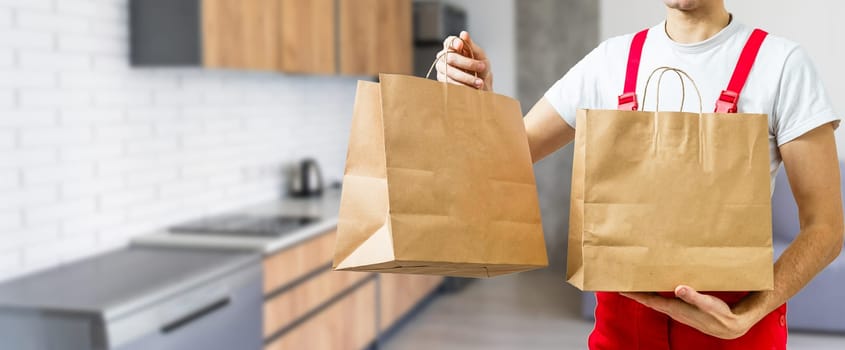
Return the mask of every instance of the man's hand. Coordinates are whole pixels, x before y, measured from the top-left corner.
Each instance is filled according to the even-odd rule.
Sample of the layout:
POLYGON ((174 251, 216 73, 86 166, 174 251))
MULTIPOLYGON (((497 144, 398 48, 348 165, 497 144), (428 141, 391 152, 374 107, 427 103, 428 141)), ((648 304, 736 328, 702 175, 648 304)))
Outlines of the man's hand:
POLYGON ((437 77, 439 81, 452 83, 471 87, 488 91, 492 91, 493 85, 493 77, 490 66, 490 62, 483 49, 472 40, 468 32, 462 31, 458 37, 452 36, 445 39, 443 44, 444 48, 442 51, 438 52, 437 57, 445 56, 436 63, 437 77))
POLYGON ((681 285, 674 290, 677 299, 663 297, 654 293, 619 293, 622 295, 637 301, 646 306, 669 316, 673 319, 692 327, 706 334, 723 339, 735 339, 741 337, 764 316, 753 312, 737 312, 733 310, 723 301, 716 297, 699 293, 690 287, 681 285))

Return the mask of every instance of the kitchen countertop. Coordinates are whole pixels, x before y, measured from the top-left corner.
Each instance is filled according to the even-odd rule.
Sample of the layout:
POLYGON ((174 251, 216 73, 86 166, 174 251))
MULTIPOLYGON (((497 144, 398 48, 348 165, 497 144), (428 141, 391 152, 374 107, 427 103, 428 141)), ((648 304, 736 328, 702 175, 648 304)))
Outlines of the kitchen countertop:
POLYGON ((168 298, 227 275, 233 271, 255 264, 259 254, 249 252, 158 249, 135 247, 113 251, 5 282, 0 284, 0 311, 23 309, 99 315, 106 319, 113 319, 142 308, 154 302, 168 298))
POLYGON ((305 198, 283 198, 270 202, 249 206, 241 209, 218 214, 240 214, 252 216, 318 216, 320 220, 296 230, 278 237, 255 237, 189 234, 184 233, 174 234, 169 232, 165 229, 150 234, 137 237, 132 240, 132 245, 137 246, 199 247, 219 249, 251 250, 263 252, 268 255, 300 243, 313 237, 334 229, 337 225, 341 191, 337 189, 326 189, 322 196, 305 198))

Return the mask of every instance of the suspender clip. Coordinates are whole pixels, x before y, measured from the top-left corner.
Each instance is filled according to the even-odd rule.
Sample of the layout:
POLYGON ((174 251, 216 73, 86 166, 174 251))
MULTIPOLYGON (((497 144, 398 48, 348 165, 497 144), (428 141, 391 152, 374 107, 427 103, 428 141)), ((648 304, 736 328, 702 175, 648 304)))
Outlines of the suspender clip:
POLYGON ((718 99, 716 103, 715 113, 737 113, 737 105, 739 94, 736 92, 728 90, 723 90, 718 99))
POLYGON ((638 110, 638 105, 637 96, 635 92, 628 92, 618 96, 618 110, 630 110, 634 111, 638 110))

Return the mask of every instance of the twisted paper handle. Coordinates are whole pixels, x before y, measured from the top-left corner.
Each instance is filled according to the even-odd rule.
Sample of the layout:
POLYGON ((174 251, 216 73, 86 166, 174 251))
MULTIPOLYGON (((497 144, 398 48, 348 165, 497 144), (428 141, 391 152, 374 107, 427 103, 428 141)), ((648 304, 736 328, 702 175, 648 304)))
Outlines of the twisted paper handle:
POLYGON ((684 77, 686 77, 692 84, 699 99, 699 114, 701 115, 703 112, 702 98, 696 83, 687 73, 680 69, 666 66, 662 66, 655 69, 648 77, 643 95, 642 106, 643 104, 643 111, 645 106, 647 93, 650 81, 656 72, 660 72, 657 83, 656 104, 655 111, 659 113, 660 86, 663 76, 667 71, 672 71, 676 73, 681 81, 682 88, 681 109, 682 112, 685 99, 685 92, 684 77))

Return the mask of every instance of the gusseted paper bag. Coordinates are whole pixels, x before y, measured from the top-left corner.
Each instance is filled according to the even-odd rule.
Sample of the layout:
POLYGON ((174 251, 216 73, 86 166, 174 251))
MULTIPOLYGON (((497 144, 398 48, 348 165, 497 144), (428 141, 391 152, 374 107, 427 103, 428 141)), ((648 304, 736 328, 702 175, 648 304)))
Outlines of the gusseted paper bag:
POLYGON ((342 270, 477 277, 486 277, 546 267, 547 261, 534 175, 519 103, 511 98, 462 86, 407 76, 382 74, 379 83, 359 81, 354 108, 342 193, 333 268, 342 270))
POLYGON ((703 291, 739 291, 768 290, 773 288, 773 272, 768 135, 767 116, 762 114, 731 114, 605 110, 578 110, 572 178, 567 271, 568 281, 579 289, 598 291, 672 291, 680 283, 703 291))

